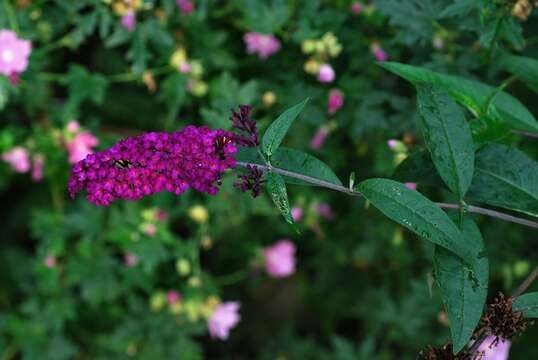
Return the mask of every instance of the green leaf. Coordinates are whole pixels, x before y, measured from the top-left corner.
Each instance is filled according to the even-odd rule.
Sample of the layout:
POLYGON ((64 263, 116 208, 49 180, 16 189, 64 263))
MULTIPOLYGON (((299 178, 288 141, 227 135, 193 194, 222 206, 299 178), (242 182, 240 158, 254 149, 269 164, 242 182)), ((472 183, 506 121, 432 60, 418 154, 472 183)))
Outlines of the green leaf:
MULTIPOLYGON (((483 109, 489 96, 498 90, 493 87, 480 82, 461 77, 442 74, 418 67, 392 62, 386 62, 379 64, 386 69, 400 76, 413 83, 424 82, 438 86, 448 92, 456 101, 465 106, 477 116, 483 113, 483 109)), ((491 101, 487 114, 504 122, 513 129, 538 132, 538 122, 526 107, 517 99, 504 91, 500 91, 491 101)))
MULTIPOLYGON (((291 171, 325 181, 338 185, 342 185, 342 183, 338 177, 333 172, 330 167, 320 160, 304 152, 297 150, 283 147, 276 152, 271 159, 271 164, 276 167, 291 171)), ((285 181, 289 183, 303 185, 313 185, 311 184, 294 178, 284 177, 285 181)))
MULTIPOLYGON (((441 290, 444 305, 449 319, 454 353, 459 352, 468 342, 481 316, 487 295, 489 265, 487 257, 477 257, 473 270, 469 269, 461 259, 445 249, 436 246, 434 256, 434 265, 437 281, 441 290)), ((465 217, 463 221, 463 236, 466 242, 474 244, 480 251, 484 251, 484 244, 479 229, 471 219, 465 217)))
POLYGON ((309 99, 307 98, 302 102, 288 109, 275 120, 266 131, 262 140, 262 150, 265 155, 271 157, 279 147, 291 125, 303 109, 309 99))
POLYGON ((499 66, 514 75, 519 79, 525 83, 529 88, 538 93, 538 61, 532 58, 510 54, 509 53, 505 53, 500 56, 499 60, 499 66))
POLYGON ((393 175, 393 179, 402 182, 413 182, 429 186, 442 187, 444 186, 443 181, 439 175, 434 165, 429 152, 424 150, 420 150, 410 154, 403 162, 398 165, 393 175))
POLYGON ((538 216, 538 163, 519 150, 498 144, 492 144, 486 146, 476 154, 475 174, 467 196, 470 199, 488 204, 522 212, 534 216, 538 216))
POLYGON ((284 218, 289 224, 293 224, 293 219, 291 215, 287 192, 284 180, 282 176, 276 173, 272 172, 266 172, 266 183, 267 189, 274 203, 284 218))
POLYGON ((441 12, 440 16, 441 18, 457 16, 465 15, 474 10, 479 9, 482 5, 479 1, 475 0, 456 0, 454 3, 448 6, 441 12))
MULTIPOLYGON (((299 150, 284 147, 280 147, 276 152, 271 159, 272 166, 329 182, 336 185, 342 185, 342 183, 327 164, 313 156, 299 150)), ((265 162, 255 148, 244 148, 239 148, 236 157, 237 161, 248 162, 265 165, 265 162)), ((313 184, 294 178, 283 176, 286 183, 312 186, 313 184)))
POLYGON ((467 242, 460 231, 447 215, 434 203, 418 192, 407 188, 404 184, 388 179, 375 178, 362 181, 357 188, 369 201, 385 215, 415 233, 423 239, 448 249, 463 259, 467 264, 472 265, 476 259, 479 249, 473 244, 467 242))
POLYGON ((471 130, 475 147, 475 149, 478 149, 489 143, 499 142, 504 140, 513 135, 506 123, 499 118, 501 117, 492 117, 488 115, 484 115, 478 118, 477 118, 470 123, 471 130))
POLYGON ((538 292, 532 292, 534 293, 529 293, 521 295, 514 300, 512 307, 513 311, 518 311, 522 312, 524 317, 529 318, 538 318, 538 292))
POLYGON ((93 74, 89 72, 82 66, 75 64, 70 66, 66 79, 68 86, 68 97, 64 110, 67 117, 74 116, 78 116, 78 109, 83 102, 88 99, 96 104, 100 104, 103 102, 108 83, 105 77, 99 74, 93 74))
POLYGON ((474 145, 470 129, 465 119, 463 112, 450 96, 443 90, 428 84, 417 84, 419 121, 426 145, 432 155, 433 161, 440 175, 450 190, 462 199, 471 183, 474 165, 474 145))

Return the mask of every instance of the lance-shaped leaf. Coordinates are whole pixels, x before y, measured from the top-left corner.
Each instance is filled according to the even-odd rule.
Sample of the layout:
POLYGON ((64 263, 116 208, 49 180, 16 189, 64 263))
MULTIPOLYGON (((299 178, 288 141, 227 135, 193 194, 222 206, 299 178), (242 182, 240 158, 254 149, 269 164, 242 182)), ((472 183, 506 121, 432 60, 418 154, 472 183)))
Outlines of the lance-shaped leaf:
POLYGON ((284 180, 282 176, 276 173, 272 172, 268 172, 266 175, 266 183, 267 189, 274 203, 284 218, 289 224, 293 224, 293 219, 291 215, 290 207, 286 188, 284 180))
POLYGON ((308 98, 302 102, 288 109, 277 118, 269 127, 264 134, 262 141, 262 150, 264 154, 270 157, 274 154, 282 142, 291 125, 303 109, 308 100, 308 98))
POLYGON ((368 200, 385 215, 415 233, 422 238, 449 250, 464 260, 467 264, 472 266, 476 259, 480 250, 475 244, 467 242, 460 231, 444 211, 431 201, 418 192, 407 188, 404 184, 388 179, 368 179, 359 184, 358 189, 364 196, 368 200))
MULTIPOLYGON (((461 259, 442 247, 435 246, 434 263, 436 278, 442 293, 443 302, 449 319, 454 354, 459 352, 468 342, 482 314, 487 295, 489 266, 487 257, 477 257, 474 268, 470 269, 461 259)), ((479 229, 471 219, 465 217, 463 221, 462 232, 465 241, 473 244, 483 251, 484 245, 479 229)))
POLYGON ((499 65, 522 81, 531 89, 536 92, 538 92, 538 61, 532 58, 504 53, 499 59, 499 65))
POLYGON ((532 292, 534 293, 529 293, 521 295, 514 300, 512 307, 513 310, 522 312, 524 317, 529 318, 538 318, 538 292, 532 292))
POLYGON ((492 93, 498 93, 492 98, 486 114, 505 122, 511 128, 525 131, 538 132, 538 123, 532 114, 518 99, 503 91, 498 91, 493 87, 480 82, 461 77, 442 74, 418 67, 392 62, 384 62, 379 65, 413 83, 418 83, 423 82, 435 85, 447 91, 456 101, 465 106, 476 115, 483 114, 485 106, 492 93))
MULTIPOLYGON (((272 166, 310 177, 337 185, 342 185, 341 181, 334 173, 327 164, 313 156, 299 150, 284 147, 280 147, 272 157, 271 162, 272 166)), ((254 148, 240 148, 236 157, 237 161, 249 162, 262 165, 266 164, 259 154, 254 148)), ((283 176, 286 183, 305 185, 313 185, 313 184, 294 178, 283 176)))
POLYGON ((488 204, 522 212, 534 216, 538 216, 538 163, 519 150, 498 144, 493 144, 483 147, 476 155, 475 174, 467 196, 470 199, 488 204))
POLYGON ((474 168, 474 145, 470 129, 465 119, 463 112, 447 92, 435 86, 428 84, 417 84, 419 121, 426 145, 430 152, 436 168, 449 189, 461 199, 465 194, 471 182, 474 168))

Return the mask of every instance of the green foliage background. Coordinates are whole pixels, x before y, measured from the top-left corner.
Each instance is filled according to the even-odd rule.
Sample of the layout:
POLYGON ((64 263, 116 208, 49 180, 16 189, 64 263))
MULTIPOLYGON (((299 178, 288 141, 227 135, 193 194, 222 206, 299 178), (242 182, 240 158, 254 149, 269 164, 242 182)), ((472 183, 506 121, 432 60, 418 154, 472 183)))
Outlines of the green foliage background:
MULTIPOLYGON (((267 195, 254 199, 233 189, 234 175, 226 175, 220 193, 213 198, 189 191, 180 197, 164 193, 136 202, 117 202, 108 208, 98 208, 83 198, 69 199, 65 188, 69 170, 66 150, 58 141, 58 135, 72 118, 97 135, 104 149, 122 137, 146 131, 174 131, 190 123, 227 128, 230 109, 240 104, 254 105, 254 116, 263 129, 284 110, 308 97, 309 101, 282 145, 305 150, 326 162, 343 180, 354 170, 357 180, 393 175, 396 155, 387 148, 387 139, 410 139, 409 153, 426 148, 417 127, 415 92, 411 85, 377 65, 369 46, 378 41, 392 60, 481 81, 496 88, 513 73, 520 79, 506 89, 536 114, 536 68, 514 68, 514 53, 535 59, 538 54, 536 13, 523 23, 509 14, 514 1, 460 0, 375 0, 359 15, 351 14, 348 1, 294 0, 198 0, 193 14, 182 16, 174 0, 143 1, 135 31, 127 32, 109 4, 100 0, 1 1, 0 28, 16 27, 20 36, 32 40, 33 51, 29 67, 15 87, 0 77, 0 153, 20 144, 45 155, 45 180, 36 184, 26 175, 14 173, 4 161, 0 165, 0 359, 172 359, 413 359, 427 344, 441 345, 450 338, 438 288, 431 285, 433 247, 356 199, 326 190, 292 185, 287 188, 292 206, 302 206, 306 217, 297 224, 300 234, 284 222, 267 195), (325 86, 302 69, 308 57, 300 51, 305 39, 317 39, 331 30, 343 46, 343 52, 331 62, 336 72, 336 82, 325 86), (196 313, 209 296, 241 301, 241 322, 226 343, 208 338, 204 319, 196 313), (269 279, 260 263, 260 249, 282 238, 292 238, 298 249, 297 274, 281 280, 269 279), (199 97, 186 90, 187 78, 169 65, 170 57, 179 46, 202 64, 208 93, 199 97), (276 34, 283 48, 265 61, 246 53, 242 35, 250 30, 276 34), (165 307, 158 312, 151 300, 170 288, 182 292, 187 310, 178 316, 165 307), (330 118, 327 114, 328 90, 337 87, 345 94, 345 106, 330 118), (313 134, 331 120, 337 125, 319 151, 308 149, 313 134), (330 204, 336 217, 332 220, 323 219, 312 209, 321 201, 330 204), (188 211, 199 204, 207 209, 210 218, 204 223, 196 222, 188 211), (141 79, 146 71, 153 73, 158 89, 151 93, 141 79), (139 256, 137 267, 125 267, 122 258, 127 251, 139 256), (166 222, 156 222, 150 215, 156 207, 169 213, 166 222), (181 275, 175 267, 178 259, 186 260, 192 271, 181 275), (270 107, 261 100, 267 90, 276 94, 276 103, 270 107), (55 268, 44 267, 45 256, 53 254, 58 261, 55 268), (156 223, 157 233, 150 237, 143 232, 148 223, 156 223), (443 48, 433 47, 434 38, 443 40, 443 48)), ((537 232, 530 229, 476 215, 490 259, 489 300, 500 291, 511 292, 538 261, 537 232)), ((475 145, 496 141, 515 146, 534 159, 538 154, 535 140, 510 133, 504 125, 487 119, 472 125, 475 145)), ((538 358, 535 328, 514 341, 510 359, 538 358)), ((419 191, 435 201, 455 201, 443 186, 419 186, 419 191)))

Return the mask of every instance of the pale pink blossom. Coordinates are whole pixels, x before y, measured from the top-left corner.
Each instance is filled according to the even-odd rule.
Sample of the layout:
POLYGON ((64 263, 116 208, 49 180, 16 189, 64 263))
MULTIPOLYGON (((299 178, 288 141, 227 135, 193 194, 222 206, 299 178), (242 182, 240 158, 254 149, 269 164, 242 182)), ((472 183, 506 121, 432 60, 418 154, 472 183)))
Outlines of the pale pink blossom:
POLYGON ((387 146, 392 150, 393 150, 397 147, 398 143, 398 140, 394 139, 389 139, 387 142, 387 146))
POLYGON ((80 130, 80 126, 79 122, 75 120, 70 120, 72 121, 69 121, 66 127, 66 130, 69 132, 74 134, 80 130))
POLYGON ((31 166, 30 158, 28 150, 20 146, 17 146, 2 154, 2 160, 10 164, 10 165, 15 172, 24 173, 28 172, 30 170, 31 166))
POLYGON ((344 96, 342 92, 340 90, 336 89, 332 89, 329 93, 328 104, 328 114, 333 115, 343 106, 344 102, 344 96))
POLYGON ((218 305, 214 312, 208 320, 208 329, 210 334, 212 338, 216 338, 222 340, 228 339, 230 331, 233 328, 238 324, 241 318, 238 312, 240 307, 240 302, 226 302, 218 305))
POLYGON ((296 222, 298 222, 302 220, 303 216, 303 211, 301 207, 299 207, 295 206, 297 207, 292 207, 291 212, 292 219, 296 222))
POLYGON ((189 0, 177 0, 177 5, 179 6, 180 10, 180 11, 183 15, 187 15, 193 12, 194 10, 194 4, 189 0))
POLYGON ((257 54, 260 58, 264 60, 279 50, 281 46, 280 42, 277 38, 270 34, 266 35, 256 32, 249 32, 244 35, 244 41, 247 47, 247 53, 252 54, 257 54))
POLYGON ((172 290, 171 290, 167 292, 167 302, 171 305, 172 305, 181 301, 182 296, 181 295, 179 292, 172 290))
POLYGON ((87 131, 84 131, 79 133, 70 141, 66 145, 68 152, 69 156, 68 161, 72 164, 84 159, 87 155, 93 153, 93 148, 99 144, 99 141, 94 135, 87 131))
POLYGON ((265 248, 263 253, 265 264, 265 269, 269 276, 277 278, 287 277, 295 272, 295 253, 296 249, 294 244, 290 241, 286 239, 283 239, 271 246, 265 248))
POLYGON ((362 12, 363 8, 363 6, 361 2, 355 1, 357 2, 353 2, 350 7, 350 11, 354 14, 358 15, 362 12))
POLYGON ((310 148, 316 150, 320 149, 324 143, 329 133, 329 129, 326 125, 319 127, 318 129, 312 138, 310 142, 310 148))
POLYGON ((5 29, 0 30, 0 74, 8 76, 21 73, 28 67, 28 59, 31 52, 31 42, 27 40, 23 40, 18 38, 15 32, 5 29))
POLYGON ((33 160, 31 176, 33 181, 38 181, 42 180, 43 176, 43 170, 45 159, 43 155, 39 153, 34 155, 33 160))
POLYGON ((131 32, 135 29, 136 23, 136 15, 134 11, 133 10, 129 10, 126 14, 122 16, 121 21, 122 26, 128 31, 131 32))
POLYGON ((191 71, 191 67, 189 63, 188 62, 184 62, 179 65, 179 71, 182 73, 190 73, 191 71))
POLYGON ((48 268, 54 268, 56 265, 57 264, 56 259, 53 255, 47 255, 44 260, 44 265, 48 268))
POLYGON ((411 182, 407 182, 403 184, 408 188, 412 190, 416 190, 417 188, 417 183, 411 182))
POLYGON ((335 80, 335 73, 333 68, 329 64, 325 63, 321 64, 319 70, 317 78, 319 82, 325 83, 329 83, 335 80))
POLYGON ((315 208, 316 212, 323 218, 327 220, 332 220, 336 217, 332 210, 331 206, 327 203, 318 203, 315 208))
POLYGON ((507 360, 509 356, 509 350, 512 343, 508 340, 500 339, 498 343, 494 342, 496 336, 489 336, 480 346, 478 349, 479 352, 483 352, 483 357, 479 358, 482 360, 507 360))
POLYGON ((371 51, 376 60, 380 62, 383 62, 388 60, 388 55, 381 47, 378 43, 373 43, 371 46, 371 51))
POLYGON ((133 253, 129 252, 124 255, 124 262, 127 267, 132 267, 136 266, 139 260, 137 255, 136 255, 133 253))
POLYGON ((151 223, 146 223, 148 224, 144 224, 142 231, 148 236, 152 237, 156 235, 157 231, 157 229, 156 225, 151 223))

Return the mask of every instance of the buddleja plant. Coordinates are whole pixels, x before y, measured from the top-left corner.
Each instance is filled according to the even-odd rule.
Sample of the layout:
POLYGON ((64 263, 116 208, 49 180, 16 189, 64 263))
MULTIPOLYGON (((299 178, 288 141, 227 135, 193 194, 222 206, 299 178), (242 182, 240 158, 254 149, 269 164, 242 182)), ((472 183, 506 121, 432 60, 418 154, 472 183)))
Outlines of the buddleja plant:
POLYGON ((493 124, 501 124, 505 131, 538 133, 538 124, 530 112, 516 99, 503 91, 503 85, 496 89, 482 83, 452 76, 438 74, 416 67, 395 63, 383 63, 385 68, 412 82, 416 86, 419 123, 427 150, 413 154, 400 165, 394 176, 397 180, 422 182, 444 186, 459 199, 459 203, 436 203, 396 180, 379 178, 367 179, 355 184, 355 175, 351 173, 347 187, 324 162, 302 151, 281 146, 290 127, 306 105, 307 99, 283 112, 260 137, 249 106, 242 105, 231 116, 234 132, 190 126, 176 133, 149 133, 121 141, 108 150, 91 155, 74 166, 68 188, 73 197, 80 190, 87 190, 89 200, 99 205, 108 205, 117 198, 133 200, 161 191, 174 192, 178 195, 190 188, 210 194, 216 194, 223 172, 230 168, 241 169, 236 187, 258 197, 264 185, 285 220, 293 225, 286 187, 287 183, 322 187, 365 199, 385 215, 425 240, 436 244, 433 259, 436 280, 441 290, 444 304, 450 323, 452 341, 440 349, 430 348, 421 356, 432 359, 443 358, 471 359, 488 335, 494 335, 497 342, 510 338, 526 328, 525 318, 538 317, 538 293, 522 294, 538 271, 510 298, 501 296, 484 311, 487 294, 489 265, 482 235, 468 213, 482 214, 538 229, 535 221, 468 204, 478 202, 538 217, 538 165, 519 150, 491 142, 493 124), (464 106, 474 115, 470 124, 460 104, 464 106), (459 210, 447 214, 442 208, 459 210))

